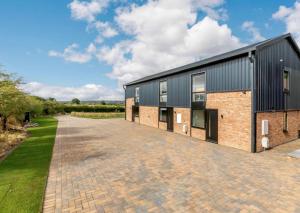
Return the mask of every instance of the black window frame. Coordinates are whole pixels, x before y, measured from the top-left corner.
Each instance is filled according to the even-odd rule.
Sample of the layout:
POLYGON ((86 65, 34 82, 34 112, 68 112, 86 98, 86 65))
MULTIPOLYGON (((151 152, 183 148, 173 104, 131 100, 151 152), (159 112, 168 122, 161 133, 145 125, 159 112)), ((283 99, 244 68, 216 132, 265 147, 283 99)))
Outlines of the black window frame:
POLYGON ((167 102, 168 98, 168 81, 166 80, 162 80, 160 81, 159 82, 159 105, 163 107, 166 107, 167 102), (161 94, 161 85, 162 83, 166 83, 166 94, 161 94), (166 101, 164 102, 161 101, 161 97, 163 96, 166 96, 166 101))
POLYGON ((206 99, 207 99, 206 90, 206 73, 204 72, 199 72, 191 75, 191 105, 192 109, 205 109, 206 99), (199 76, 201 75, 204 75, 204 90, 200 92, 196 91, 195 93, 194 91, 194 77, 199 76), (194 101, 194 94, 199 94, 204 95, 204 100, 202 101, 194 101))
POLYGON ((168 117, 168 111, 167 107, 159 107, 159 122, 162 122, 167 123, 167 118, 168 120, 167 115, 168 117), (161 117, 161 109, 165 109, 166 117, 165 115, 166 120, 162 120, 161 117))
POLYGON ((138 105, 139 105, 140 101, 140 87, 135 87, 135 104, 138 105), (138 96, 137 93, 137 88, 138 90, 138 96))
POLYGON ((284 112, 283 121, 283 132, 288 132, 288 112, 284 112))
POLYGON ((192 128, 203 129, 205 130, 206 128, 206 111, 207 110, 203 109, 192 108, 191 111, 191 124, 192 128), (197 111, 195 110, 202 111, 203 111, 204 124, 203 127, 194 126, 193 123, 194 115, 194 111, 197 111))
POLYGON ((291 80, 290 71, 286 69, 284 69, 283 72, 283 81, 282 83, 283 91, 285 94, 289 94, 290 92, 290 86, 291 80), (288 77, 287 84, 287 89, 285 86, 285 77, 286 73, 288 77))

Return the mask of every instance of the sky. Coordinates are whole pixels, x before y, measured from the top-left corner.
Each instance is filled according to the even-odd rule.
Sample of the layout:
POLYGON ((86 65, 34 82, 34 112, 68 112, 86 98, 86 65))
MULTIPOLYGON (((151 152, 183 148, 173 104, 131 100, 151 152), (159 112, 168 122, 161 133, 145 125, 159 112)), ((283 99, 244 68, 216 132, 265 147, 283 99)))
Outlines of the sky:
POLYGON ((257 0, 130 0, 30 0, 23 1, 13 0, 0 0, 0 63, 6 71, 14 73, 23 78, 24 83, 21 87, 25 92, 46 98, 53 97, 59 100, 68 101, 75 97, 81 100, 122 100, 124 96, 123 84, 145 76, 183 65, 269 38, 288 32, 292 33, 296 41, 300 44, 300 1, 290 0, 263 1, 257 0))

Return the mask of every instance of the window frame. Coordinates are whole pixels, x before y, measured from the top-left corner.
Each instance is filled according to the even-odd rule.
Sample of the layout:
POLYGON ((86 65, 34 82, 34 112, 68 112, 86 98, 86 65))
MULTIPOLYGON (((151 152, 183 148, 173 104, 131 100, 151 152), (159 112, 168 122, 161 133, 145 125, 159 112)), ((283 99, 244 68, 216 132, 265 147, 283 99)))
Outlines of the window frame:
POLYGON ((140 103, 140 87, 135 87, 135 103, 138 104, 140 103), (137 93, 137 89, 138 91, 138 96, 137 93))
POLYGON ((167 107, 159 107, 159 122, 162 122, 167 123, 167 118, 168 120, 167 115, 168 117, 167 110, 168 110, 167 107), (165 109, 166 113, 166 120, 165 121, 161 119, 161 109, 165 109))
POLYGON ((168 82, 166 78, 165 80, 163 80, 159 81, 159 104, 160 106, 164 106, 165 107, 167 103, 168 99, 168 82), (166 94, 161 94, 161 85, 162 83, 166 83, 166 94), (166 101, 164 102, 161 101, 161 97, 164 97, 162 96, 166 96, 166 101))
POLYGON ((201 129, 205 130, 206 128, 206 110, 204 109, 191 109, 191 124, 192 128, 201 129), (203 111, 204 122, 204 126, 202 127, 198 127, 193 125, 194 111, 197 111, 195 110, 202 111, 203 111))
POLYGON ((198 103, 205 102, 206 100, 206 73, 204 72, 198 72, 200 73, 195 73, 191 75, 191 102, 194 103, 198 103), (194 77, 198 76, 202 76, 200 75, 204 75, 204 90, 200 92, 194 92, 194 77), (192 100, 194 99, 194 94, 197 94, 204 95, 204 101, 196 101, 192 100))
POLYGON ((291 82, 290 78, 291 80, 290 75, 290 71, 286 69, 284 69, 283 72, 283 83, 282 81, 283 87, 283 91, 285 94, 289 94, 290 92, 290 80, 291 82), (285 74, 289 75, 288 76, 287 83, 287 89, 285 86, 285 74))

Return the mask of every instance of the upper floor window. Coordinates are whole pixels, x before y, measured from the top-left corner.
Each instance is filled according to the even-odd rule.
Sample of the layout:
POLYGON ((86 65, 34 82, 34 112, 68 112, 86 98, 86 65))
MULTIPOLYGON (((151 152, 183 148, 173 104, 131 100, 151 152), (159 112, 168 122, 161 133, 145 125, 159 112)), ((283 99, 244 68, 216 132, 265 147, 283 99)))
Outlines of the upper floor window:
POLYGON ((161 81, 160 84, 160 103, 166 103, 167 101, 167 81, 161 81))
POLYGON ((140 98, 139 100, 140 95, 140 91, 138 90, 141 88, 137 87, 135 89, 135 102, 138 103, 139 103, 139 102, 140 98))
POLYGON ((192 102, 198 102, 205 101, 205 73, 200 73, 202 74, 197 74, 192 76, 192 102))
POLYGON ((290 89, 290 75, 289 71, 284 71, 283 76, 283 88, 284 92, 288 93, 290 89))

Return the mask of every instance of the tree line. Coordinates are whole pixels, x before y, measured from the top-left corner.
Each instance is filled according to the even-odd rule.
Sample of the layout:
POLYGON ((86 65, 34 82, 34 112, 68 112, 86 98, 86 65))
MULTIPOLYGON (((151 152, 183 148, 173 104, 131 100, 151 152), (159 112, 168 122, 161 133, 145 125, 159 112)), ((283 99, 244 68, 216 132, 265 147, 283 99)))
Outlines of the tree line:
POLYGON ((60 111, 61 107, 59 103, 53 98, 45 99, 38 97, 29 95, 23 92, 20 88, 21 83, 22 83, 20 78, 16 78, 14 75, 10 74, 0 71, 0 114, 1 126, 2 130, 8 130, 8 122, 10 118, 13 118, 21 124, 23 123, 24 119, 25 113, 30 113, 31 116, 35 117, 43 114, 47 115, 48 114, 54 114, 60 111))

